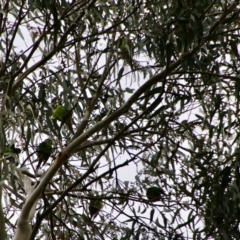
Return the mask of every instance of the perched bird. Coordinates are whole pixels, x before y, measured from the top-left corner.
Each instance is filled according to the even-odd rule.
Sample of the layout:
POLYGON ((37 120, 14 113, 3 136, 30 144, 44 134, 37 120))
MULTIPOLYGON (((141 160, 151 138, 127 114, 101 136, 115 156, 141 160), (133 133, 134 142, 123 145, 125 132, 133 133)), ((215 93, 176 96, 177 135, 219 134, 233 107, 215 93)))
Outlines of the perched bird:
POLYGON ((102 203, 101 199, 91 199, 89 206, 89 211, 91 218, 95 218, 103 207, 103 201, 102 203))
MULTIPOLYGON (((5 148, 5 152, 12 153, 12 154, 16 154, 18 156, 21 151, 21 149, 17 148, 16 149, 14 144, 10 145, 7 145, 5 148)), ((15 163, 15 160, 13 156, 9 156, 8 158, 10 162, 15 163)))
POLYGON ((52 117, 53 118, 65 123, 73 135, 74 132, 73 131, 71 117, 72 119, 72 112, 70 112, 64 107, 60 105, 58 105, 56 109, 53 110, 52 117))
POLYGON ((36 169, 37 169, 41 166, 42 162, 44 165, 52 153, 53 151, 52 144, 52 140, 50 139, 46 139, 46 140, 39 144, 38 148, 37 146, 37 150, 38 160, 39 158, 38 164, 36 169))
POLYGON ((118 41, 118 46, 120 49, 121 56, 123 60, 125 60, 130 66, 132 70, 133 68, 133 64, 134 60, 133 59, 134 51, 133 42, 126 36, 121 38, 118 41))
POLYGON ((149 201, 154 202, 158 201, 162 199, 162 195, 165 195, 164 191, 160 188, 156 187, 149 187, 146 191, 146 195, 149 201))

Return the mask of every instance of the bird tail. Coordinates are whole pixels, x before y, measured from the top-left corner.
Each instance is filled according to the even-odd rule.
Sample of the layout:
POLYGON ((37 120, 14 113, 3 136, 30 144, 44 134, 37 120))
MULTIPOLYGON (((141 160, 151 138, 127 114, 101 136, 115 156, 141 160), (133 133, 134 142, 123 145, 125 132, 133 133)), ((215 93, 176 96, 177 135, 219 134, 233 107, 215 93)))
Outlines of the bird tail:
POLYGON ((64 122, 67 126, 71 133, 74 134, 73 128, 72 125, 72 121, 70 120, 68 120, 64 122))
POLYGON ((72 134, 74 134, 73 127, 72 129, 72 124, 67 124, 68 129, 70 130, 72 134))
POLYGON ((40 167, 42 162, 42 160, 41 162, 39 159, 38 164, 36 168, 37 171, 40 167))

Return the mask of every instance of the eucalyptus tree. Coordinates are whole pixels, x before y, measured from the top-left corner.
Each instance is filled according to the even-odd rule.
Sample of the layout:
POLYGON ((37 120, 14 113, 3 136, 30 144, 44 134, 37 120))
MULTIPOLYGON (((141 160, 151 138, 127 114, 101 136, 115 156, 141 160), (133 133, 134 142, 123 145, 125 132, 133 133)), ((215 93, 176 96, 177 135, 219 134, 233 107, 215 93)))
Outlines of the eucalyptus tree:
POLYGON ((239 99, 240 81, 239 72, 240 6, 239 1, 221 0, 188 0, 168 1, 154 0, 130 1, 122 0, 108 1, 94 0, 90 1, 40 0, 31 1, 3 0, 0 4, 0 80, 1 102, 0 127, 0 173, 1 177, 0 194, 0 239, 56 239, 223 239, 240 239, 239 224, 240 215, 239 132, 239 99), (51 140, 51 151, 40 170, 36 168, 39 163, 39 143, 51 140), (150 199, 146 195, 149 189, 160 189, 158 195, 150 199))

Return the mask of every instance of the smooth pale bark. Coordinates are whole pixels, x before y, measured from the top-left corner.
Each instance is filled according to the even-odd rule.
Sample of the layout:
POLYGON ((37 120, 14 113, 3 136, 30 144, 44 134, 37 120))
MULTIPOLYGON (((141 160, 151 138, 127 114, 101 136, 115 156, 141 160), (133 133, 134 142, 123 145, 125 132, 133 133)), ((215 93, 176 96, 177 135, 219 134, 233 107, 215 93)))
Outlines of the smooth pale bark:
POLYGON ((22 221, 19 223, 18 221, 16 233, 14 239, 14 240, 19 239, 24 239, 28 240, 30 237, 32 230, 31 225, 27 222, 29 221, 22 221))
MULTIPOLYGON (((14 240, 15 239, 29 239, 32 231, 32 227, 31 227, 30 223, 35 214, 36 210, 37 202, 38 199, 36 199, 29 212, 28 210, 28 217, 26 218, 19 218, 17 227, 18 226, 14 240)), ((33 192, 35 190, 31 183, 31 179, 28 177, 24 175, 19 171, 18 170, 19 179, 20 177, 24 184, 24 189, 28 197, 26 198, 24 206, 25 206, 29 199, 30 199, 33 192)))

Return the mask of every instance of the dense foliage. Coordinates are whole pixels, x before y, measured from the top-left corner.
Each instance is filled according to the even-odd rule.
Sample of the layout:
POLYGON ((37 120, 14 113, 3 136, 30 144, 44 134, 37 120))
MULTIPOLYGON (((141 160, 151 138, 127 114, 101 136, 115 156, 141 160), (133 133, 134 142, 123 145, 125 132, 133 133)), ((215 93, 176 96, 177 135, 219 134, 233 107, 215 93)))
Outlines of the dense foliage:
POLYGON ((79 1, 53 0, 2 0, 0 4, 0 89, 1 103, 0 126, 0 173, 1 177, 0 194, 0 239, 14 239, 63 239, 240 239, 240 171, 239 103, 240 95, 240 6, 239 1, 221 0, 141 0, 128 1, 124 0, 83 0, 79 1), (41 168, 37 170, 40 153, 47 152, 39 146, 47 139, 52 140, 45 157, 41 159, 41 168), (156 196, 145 196, 148 188, 159 189, 156 196), (53 111, 60 108, 63 112, 53 111))

